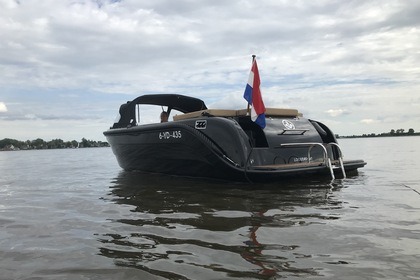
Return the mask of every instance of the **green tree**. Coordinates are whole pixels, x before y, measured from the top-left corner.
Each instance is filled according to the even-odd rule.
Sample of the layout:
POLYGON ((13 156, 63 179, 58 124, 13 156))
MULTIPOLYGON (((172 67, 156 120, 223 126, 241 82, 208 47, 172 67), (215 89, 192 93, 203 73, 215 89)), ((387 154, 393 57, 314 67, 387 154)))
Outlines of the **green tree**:
POLYGON ((65 147, 64 142, 62 139, 54 139, 50 141, 49 140, 48 145, 47 143, 49 149, 65 148, 63 147, 65 147))
POLYGON ((37 139, 31 141, 31 146, 35 149, 42 149, 47 147, 47 143, 42 139, 41 138, 37 138, 37 139))
POLYGON ((20 145, 21 146, 17 140, 8 138, 3 138, 5 139, 0 140, 0 149, 2 149, 9 146, 13 145, 15 147, 19 147, 20 149, 20 145))
POLYGON ((82 147, 86 148, 87 147, 91 147, 90 141, 84 138, 83 137, 81 143, 82 147))

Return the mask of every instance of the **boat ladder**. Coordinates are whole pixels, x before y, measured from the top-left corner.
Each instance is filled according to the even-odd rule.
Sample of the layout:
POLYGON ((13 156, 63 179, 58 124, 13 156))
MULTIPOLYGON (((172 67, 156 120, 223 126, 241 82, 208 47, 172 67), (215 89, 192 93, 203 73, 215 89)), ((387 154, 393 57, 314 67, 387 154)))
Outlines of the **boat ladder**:
POLYGON ((308 147, 308 163, 312 162, 311 161, 311 152, 314 147, 319 147, 322 149, 323 153, 323 163, 329 168, 332 180, 336 179, 335 178, 333 167, 330 156, 329 156, 327 148, 332 146, 336 147, 339 153, 339 159, 338 159, 343 176, 343 178, 346 178, 346 175, 343 162, 343 156, 340 148, 338 144, 333 142, 329 143, 325 145, 321 143, 311 142, 309 143, 288 143, 280 144, 280 148, 284 147, 285 148, 306 147, 308 147))

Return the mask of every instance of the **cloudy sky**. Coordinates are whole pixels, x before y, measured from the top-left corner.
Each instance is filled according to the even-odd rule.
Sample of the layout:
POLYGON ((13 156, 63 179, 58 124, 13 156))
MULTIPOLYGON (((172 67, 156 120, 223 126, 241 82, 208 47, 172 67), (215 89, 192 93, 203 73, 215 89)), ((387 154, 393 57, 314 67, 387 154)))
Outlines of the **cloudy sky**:
POLYGON ((210 0, 161 0, 147 1, 125 0, 0 0, 0 139, 7 137, 22 140, 41 138, 48 140, 59 138, 66 140, 80 139, 105 140, 102 134, 113 122, 121 104, 142 94, 161 93, 177 93, 202 98, 209 108, 240 109, 247 106, 242 96, 251 66, 251 55, 256 53, 262 83, 261 88, 266 107, 297 108, 307 117, 324 122, 337 134, 344 135, 387 132, 398 128, 420 130, 420 1, 366 0, 352 1, 244 0, 232 1, 210 0))

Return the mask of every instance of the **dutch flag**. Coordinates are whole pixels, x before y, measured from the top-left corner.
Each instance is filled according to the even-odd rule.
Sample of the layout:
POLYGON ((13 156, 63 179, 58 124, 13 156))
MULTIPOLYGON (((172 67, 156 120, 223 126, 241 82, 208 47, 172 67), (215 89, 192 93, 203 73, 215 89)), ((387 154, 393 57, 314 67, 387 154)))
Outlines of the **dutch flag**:
POLYGON ((260 87, 260 80, 258 68, 256 60, 254 58, 248 81, 244 94, 244 98, 247 100, 248 104, 252 106, 251 109, 251 119, 256 123, 262 128, 265 128, 266 124, 265 119, 265 113, 266 109, 262 99, 260 87))

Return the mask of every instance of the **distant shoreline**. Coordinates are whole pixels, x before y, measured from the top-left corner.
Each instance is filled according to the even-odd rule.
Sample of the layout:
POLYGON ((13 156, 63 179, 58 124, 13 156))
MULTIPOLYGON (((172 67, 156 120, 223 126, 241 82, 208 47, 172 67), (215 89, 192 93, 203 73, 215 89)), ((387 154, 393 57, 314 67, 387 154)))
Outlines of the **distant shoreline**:
POLYGON ((73 140, 71 141, 64 141, 60 139, 54 139, 47 142, 40 138, 34 140, 20 141, 15 139, 5 138, 0 141, 0 151, 8 151, 31 150, 37 150, 60 149, 73 149, 80 148, 103 147, 108 147, 110 146, 108 142, 88 140, 84 138, 80 141, 73 140))

